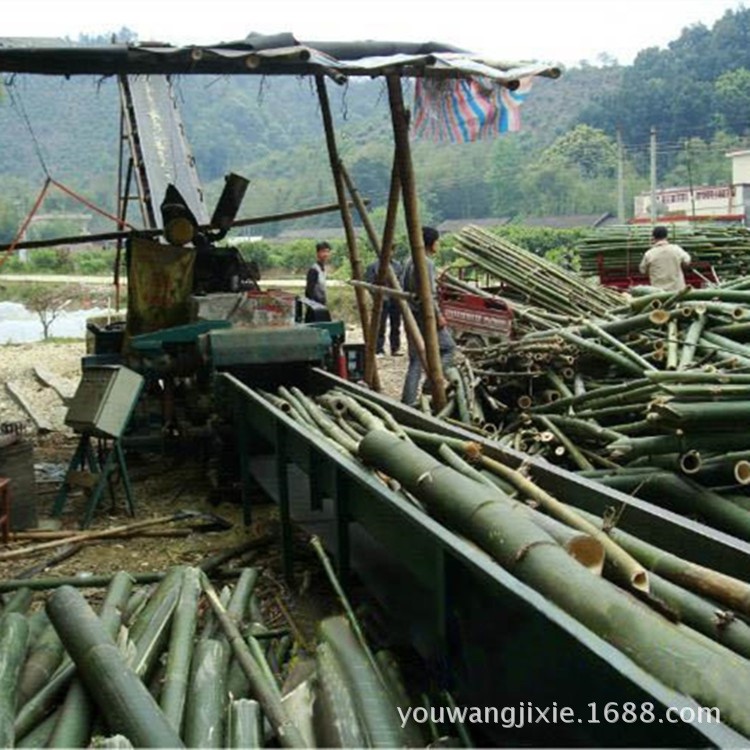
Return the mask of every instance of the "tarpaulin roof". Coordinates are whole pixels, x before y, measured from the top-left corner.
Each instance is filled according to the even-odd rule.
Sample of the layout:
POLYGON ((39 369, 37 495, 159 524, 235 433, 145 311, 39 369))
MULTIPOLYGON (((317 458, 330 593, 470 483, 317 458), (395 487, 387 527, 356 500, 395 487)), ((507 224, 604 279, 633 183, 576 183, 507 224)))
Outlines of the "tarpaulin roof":
POLYGON ((398 42, 299 42, 289 33, 272 35, 249 34, 244 40, 207 46, 175 46, 151 42, 136 44, 114 44, 104 47, 78 45, 62 40, 56 46, 52 40, 0 38, 0 73, 30 73, 54 75, 187 74, 326 75, 341 83, 351 76, 374 77, 396 72, 408 77, 432 77, 455 78, 484 76, 513 89, 521 79, 534 76, 559 77, 563 66, 553 63, 525 62, 519 63, 486 59, 450 45, 432 42, 422 43, 398 42))

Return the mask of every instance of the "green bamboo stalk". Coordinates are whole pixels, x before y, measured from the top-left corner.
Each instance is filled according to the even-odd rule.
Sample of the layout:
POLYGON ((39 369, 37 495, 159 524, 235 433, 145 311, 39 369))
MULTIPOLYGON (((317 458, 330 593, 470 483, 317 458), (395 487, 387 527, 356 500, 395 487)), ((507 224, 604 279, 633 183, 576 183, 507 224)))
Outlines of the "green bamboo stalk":
POLYGON ((706 323, 706 319, 705 315, 699 315, 697 319, 692 322, 685 336, 678 364, 677 369, 681 371, 686 370, 693 362, 697 348, 697 344, 703 333, 706 323))
POLYGON ((617 366, 623 371, 637 377, 642 377, 644 369, 650 369, 635 363, 632 358, 624 356, 618 352, 612 350, 588 340, 567 332, 563 331, 559 334, 567 340, 578 345, 579 347, 600 357, 610 363, 617 366))
MULTIPOLYGON (((55 705, 63 691, 68 687, 76 673, 76 666, 67 654, 62 663, 44 686, 22 706, 15 719, 14 730, 17 737, 23 737, 39 724, 55 705)), ((134 585, 132 578, 128 573, 120 572, 110 577, 108 590, 99 614, 103 627, 110 637, 114 638, 120 625, 122 612, 134 585)))
POLYGON ((165 680, 160 699, 160 705, 169 723, 177 733, 181 735, 193 650, 193 642, 197 628, 198 604, 201 590, 199 569, 190 566, 183 573, 180 592, 171 627, 165 680))
POLYGON ((320 540, 315 534, 309 541, 318 556, 325 571, 330 583, 343 607, 352 630, 357 638, 363 651, 366 655, 372 669, 374 673, 380 677, 382 682, 382 677, 379 673, 379 669, 354 612, 354 611, 338 579, 320 540))
POLYGON ((284 747, 304 747, 307 746, 299 731, 290 720, 274 689, 267 685, 264 675, 255 661, 236 626, 223 607, 216 592, 206 576, 202 575, 201 580, 204 591, 223 628, 236 657, 248 676, 255 696, 263 708, 264 712, 284 747))
POLYGON ((373 669, 368 655, 344 617, 331 617, 322 621, 320 627, 321 638, 330 648, 334 657, 340 665, 346 681, 353 694, 354 705, 366 738, 366 745, 372 747, 402 747, 404 739, 395 705, 392 703, 379 669, 373 669))
POLYGON ((343 668, 334 655, 331 646, 325 642, 320 642, 316 649, 316 662, 318 681, 318 698, 314 707, 314 723, 316 736, 322 747, 332 747, 353 748, 366 746, 365 734, 359 719, 352 692, 346 679, 343 668))
POLYGON ((658 575, 652 573, 651 578, 653 596, 664 601, 677 613, 681 620, 703 634, 724 645, 746 658, 750 658, 750 627, 742 620, 734 616, 734 612, 719 609, 715 603, 707 600, 681 587, 658 575))
POLYGON ((19 681, 17 706, 22 706, 45 685, 63 660, 64 652, 62 644, 55 630, 50 624, 41 635, 38 641, 30 651, 29 657, 25 663, 19 681))
POLYGON ((28 646, 29 626, 25 616, 18 612, 6 612, 0 618, 0 746, 7 748, 13 747, 15 736, 14 723, 17 689, 28 646))
MULTIPOLYGON (((400 707, 403 713, 407 712, 414 704, 407 690, 398 661, 390 651, 381 650, 374 654, 381 673, 385 679, 391 702, 396 706, 400 707)), ((413 748, 422 747, 426 744, 419 725, 414 720, 410 717, 404 728, 405 747, 413 748)), ((344 747, 352 745, 341 745, 344 747)))
POLYGON ((23 614, 28 612, 33 596, 33 592, 29 586, 20 587, 4 604, 3 609, 3 614, 7 614, 13 612, 23 614))
POLYGON ((671 384, 662 384, 661 389, 675 400, 682 401, 740 400, 750 400, 750 385, 723 385, 702 383, 681 385, 671 384))
POLYGON ((95 713, 95 706, 80 677, 75 676, 58 713, 56 722, 47 744, 51 748, 67 748, 88 747, 91 736, 95 713))
POLYGON ((220 748, 224 746, 224 716, 228 695, 226 691, 226 676, 229 659, 229 650, 225 642, 213 639, 198 640, 193 656, 191 675, 184 720, 184 739, 188 747, 203 748, 220 748))
POLYGON ((494 502, 482 486, 443 465, 423 451, 381 432, 373 432, 362 440, 359 453, 365 462, 394 478, 427 505, 433 514, 451 528, 477 544, 517 577, 551 600, 668 686, 695 699, 699 704, 718 707, 723 720, 744 734, 750 733, 750 719, 746 711, 745 691, 750 690, 750 664, 726 648, 697 637, 693 631, 669 622, 608 581, 590 574, 528 519, 505 512, 503 504, 494 502))
MULTIPOLYGON (((589 322, 586 327, 589 332, 603 341, 607 343, 636 365, 637 373, 640 374, 645 370, 655 370, 656 368, 646 360, 641 357, 629 347, 624 344, 604 328, 593 322, 589 322)), ((672 320, 669 325, 672 325, 672 320)), ((676 329, 676 322, 674 324, 676 329)))
POLYGON ((629 461, 641 456, 656 455, 671 453, 683 453, 690 449, 723 451, 728 450, 737 450, 747 446, 747 437, 741 433, 692 434, 689 437, 681 433, 666 435, 652 435, 640 437, 625 437, 612 442, 607 447, 608 454, 615 460, 622 458, 629 461))
POLYGON ((242 749, 263 748, 262 717, 259 704, 256 700, 240 699, 231 701, 229 710, 228 727, 228 747, 242 749))
POLYGON ((15 748, 46 748, 48 740, 52 733, 57 718, 56 713, 52 713, 29 732, 20 738, 16 737, 15 748))
POLYGON ((535 421, 539 421, 544 427, 552 433, 566 450, 577 467, 582 470, 589 470, 593 468, 591 463, 581 452, 578 448, 568 437, 561 428, 544 415, 535 416, 535 421))
MULTIPOLYGON (((697 564, 662 549, 616 527, 606 531, 643 563, 652 572, 675 584, 696 594, 705 597, 744 615, 750 614, 750 584, 744 581, 697 564)), ((601 519, 586 511, 580 511, 593 523, 601 523, 601 519)))
POLYGON ((600 480, 608 486, 627 492, 633 492, 639 497, 662 507, 666 507, 684 515, 697 516, 707 521, 715 527, 743 540, 750 541, 750 514, 728 501, 719 494, 708 489, 687 477, 679 476, 671 472, 656 471, 645 477, 610 476, 600 480))
POLYGON ((130 628, 130 639, 135 645, 135 652, 131 665, 134 672, 144 680, 148 679, 168 641, 171 619, 179 598, 185 567, 175 566, 169 570, 151 597, 149 602, 130 628))
POLYGON ((456 438, 429 433, 411 428, 406 428, 408 433, 417 443, 429 446, 437 450, 444 444, 457 451, 460 455, 464 454, 515 487, 521 494, 535 501, 549 513, 559 520, 593 537, 603 545, 618 574, 627 585, 642 591, 648 591, 648 580, 642 567, 629 555, 616 545, 596 526, 582 517, 578 510, 558 500, 526 477, 522 473, 477 452, 475 445, 456 438))
POLYGON ((133 670, 126 665, 117 647, 98 618, 78 591, 70 587, 61 587, 48 598, 47 611, 89 692, 105 715, 109 726, 127 737, 136 745, 146 747, 184 747, 178 735, 174 732, 153 698, 133 670))
POLYGON ((556 415, 549 415, 548 418, 550 422, 562 428, 598 443, 606 443, 620 438, 622 435, 611 428, 602 427, 594 422, 584 420, 579 418, 556 415))
POLYGON ((750 400, 734 400, 725 402, 685 402, 671 401, 667 403, 657 403, 653 405, 651 411, 656 414, 661 422, 689 431, 694 430, 718 430, 730 432, 734 429, 744 429, 744 424, 750 417, 750 400))

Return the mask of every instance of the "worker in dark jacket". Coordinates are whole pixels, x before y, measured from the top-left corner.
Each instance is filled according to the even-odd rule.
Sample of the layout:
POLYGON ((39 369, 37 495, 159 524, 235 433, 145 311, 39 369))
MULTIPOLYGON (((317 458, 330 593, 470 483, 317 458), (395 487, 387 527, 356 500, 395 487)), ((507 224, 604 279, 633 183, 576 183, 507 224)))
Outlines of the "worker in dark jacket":
POLYGON ((322 305, 327 305, 326 279, 326 266, 331 254, 331 247, 328 242, 323 241, 316 244, 316 262, 308 269, 306 280, 305 297, 309 298, 322 305))
MULTIPOLYGON (((384 355, 386 325, 390 322, 389 340, 390 346, 390 352, 392 356, 400 356, 401 330, 401 310, 397 299, 384 294, 375 352, 379 355, 384 355)), ((380 261, 376 260, 367 267, 365 274, 365 281, 371 284, 377 284, 380 261)), ((397 260, 392 258, 390 264, 397 278, 401 278, 402 270, 402 264, 397 260)))
MULTIPOLYGON (((444 371, 453 364, 455 344, 445 319, 438 306, 437 297, 437 290, 433 257, 437 250, 439 239, 439 231, 431 227, 422 227, 423 241, 427 259, 427 270, 437 327, 439 351, 444 371)), ((402 394, 402 402, 412 406, 417 400, 422 372, 422 367, 416 347, 409 339, 409 361, 402 394)), ((409 303, 419 328, 424 337, 425 323, 425 315, 418 295, 419 289, 418 275, 411 258, 405 264, 402 277, 402 286, 404 291, 411 292, 414 296, 409 303)))

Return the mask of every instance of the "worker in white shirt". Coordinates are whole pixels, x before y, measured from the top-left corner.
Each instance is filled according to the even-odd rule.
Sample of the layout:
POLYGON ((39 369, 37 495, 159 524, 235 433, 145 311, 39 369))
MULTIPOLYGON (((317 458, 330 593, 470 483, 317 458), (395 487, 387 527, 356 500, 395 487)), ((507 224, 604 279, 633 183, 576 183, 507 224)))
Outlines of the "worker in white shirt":
POLYGON ((650 285, 666 291, 679 291, 686 286, 683 270, 688 267, 691 261, 690 255, 681 247, 668 241, 668 229, 664 226, 654 226, 652 233, 652 246, 644 255, 639 266, 641 274, 648 274, 650 285))

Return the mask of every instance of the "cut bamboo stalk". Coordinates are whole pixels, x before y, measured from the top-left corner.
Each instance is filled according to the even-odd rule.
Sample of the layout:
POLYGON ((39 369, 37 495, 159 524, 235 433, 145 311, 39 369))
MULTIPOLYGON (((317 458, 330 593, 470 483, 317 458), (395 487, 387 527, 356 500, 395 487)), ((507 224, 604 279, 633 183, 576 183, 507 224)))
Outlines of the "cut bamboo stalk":
POLYGON ((188 747, 201 748, 224 748, 224 714, 228 697, 226 690, 226 677, 229 658, 229 650, 225 642, 213 639, 198 640, 192 659, 192 671, 188 693, 184 724, 185 724, 184 738, 188 747))
POLYGON ((482 486, 443 465, 426 453, 383 432, 372 432, 361 442, 360 455, 364 461, 397 480, 427 506, 436 517, 480 546, 513 574, 544 595, 647 670, 663 683, 705 705, 718 707, 723 721, 745 734, 750 733, 750 718, 747 714, 745 696, 750 687, 750 663, 722 646, 697 637, 694 631, 671 623, 606 580, 592 575, 575 561, 548 536, 527 519, 504 512, 501 504, 487 501, 492 497, 482 486))
POLYGON ((181 734, 188 688, 193 649, 193 642, 196 632, 198 612, 198 603, 201 591, 200 574, 197 568, 190 567, 184 570, 179 597, 174 614, 171 628, 165 679, 160 698, 160 705, 169 723, 177 733, 181 734))
POLYGON ((14 720, 15 716, 17 688, 26 656, 29 634, 29 627, 25 616, 16 612, 4 613, 0 619, 0 746, 7 748, 13 747, 15 738, 14 720))
POLYGON ((157 704, 139 678, 125 663, 118 648, 94 613, 79 592, 71 587, 61 587, 51 595, 47 603, 47 612, 61 639, 76 665, 83 681, 112 728, 128 737, 135 745, 145 747, 184 747, 180 738, 170 726, 157 704))
POLYGON ((225 633, 236 658, 249 678, 254 694, 263 708, 265 714, 278 736, 283 747, 305 747, 306 743, 299 731, 289 718, 281 703, 275 690, 268 686, 264 676, 244 641, 240 632, 225 611, 216 592, 206 576, 202 574, 201 579, 203 589, 225 633))

